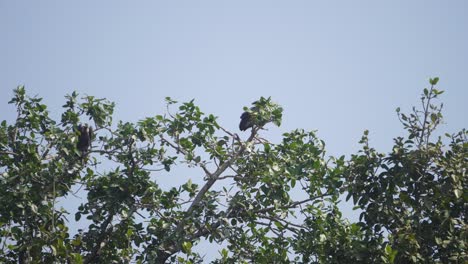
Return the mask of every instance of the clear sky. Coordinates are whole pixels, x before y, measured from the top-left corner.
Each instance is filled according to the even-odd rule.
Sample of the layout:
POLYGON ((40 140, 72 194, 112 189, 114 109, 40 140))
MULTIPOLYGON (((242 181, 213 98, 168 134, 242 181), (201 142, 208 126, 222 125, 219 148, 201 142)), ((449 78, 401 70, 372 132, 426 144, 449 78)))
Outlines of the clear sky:
POLYGON ((405 110, 418 103, 419 95, 431 76, 441 77, 440 88, 447 91, 442 98, 445 103, 446 130, 453 132, 467 126, 468 28, 468 1, 217 1, 28 1, 14 1, 0 1, 0 112, 3 119, 13 117, 12 107, 5 105, 16 86, 24 83, 30 93, 41 95, 56 112, 64 101, 62 96, 73 91, 108 98, 117 103, 115 119, 135 121, 142 117, 162 113, 166 95, 182 101, 194 98, 205 112, 217 115, 222 126, 236 130, 242 108, 261 96, 270 96, 285 108, 283 127, 269 129, 273 137, 297 127, 314 130, 326 141, 330 154, 349 154, 358 149, 358 141, 364 129, 370 129, 372 142, 384 151, 402 131, 393 109, 400 106, 405 110))
POLYGON ((42 1, 0 0, 0 119, 14 119, 14 108, 6 105, 16 85, 25 84, 29 93, 41 95, 57 116, 66 94, 72 91, 108 98, 117 104, 114 120, 136 121, 143 117, 163 113, 165 96, 181 101, 195 99, 205 113, 212 113, 218 116, 221 125, 236 132, 242 108, 262 96, 270 96, 285 109, 282 128, 269 127, 268 135, 276 141, 281 133, 297 128, 318 130, 318 136, 325 140, 330 155, 356 153, 363 130, 370 129, 371 143, 384 153, 391 150, 392 138, 403 134, 394 110, 399 106, 406 112, 417 102, 430 77, 440 76, 440 89, 447 91, 441 96, 445 106, 443 132, 455 132, 467 126, 468 100, 468 1, 430 1, 426 0, 404 1, 275 1, 269 0, 203 1, 42 1))

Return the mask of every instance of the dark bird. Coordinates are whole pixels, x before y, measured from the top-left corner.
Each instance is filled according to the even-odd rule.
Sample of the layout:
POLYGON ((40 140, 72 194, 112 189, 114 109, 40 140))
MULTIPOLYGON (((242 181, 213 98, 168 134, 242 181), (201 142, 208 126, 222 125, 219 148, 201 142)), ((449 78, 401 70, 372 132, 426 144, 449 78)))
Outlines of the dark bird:
POLYGON ((82 158, 83 157, 91 146, 91 142, 93 135, 93 131, 92 127, 88 126, 87 124, 81 125, 81 123, 78 127, 79 135, 77 145, 78 150, 80 150, 82 154, 82 158))
POLYGON ((252 103, 253 105, 254 106, 250 108, 250 111, 245 111, 241 116, 241 121, 239 125, 239 129, 242 131, 244 131, 250 128, 254 128, 253 127, 255 124, 255 116, 254 118, 255 112, 259 111, 258 110, 258 106, 256 105, 260 102, 256 101, 255 101, 252 103))
POLYGON ((244 112, 241 116, 241 120, 239 125, 239 129, 242 131, 244 131, 248 129, 249 128, 253 127, 254 124, 252 118, 252 114, 248 112, 244 112))

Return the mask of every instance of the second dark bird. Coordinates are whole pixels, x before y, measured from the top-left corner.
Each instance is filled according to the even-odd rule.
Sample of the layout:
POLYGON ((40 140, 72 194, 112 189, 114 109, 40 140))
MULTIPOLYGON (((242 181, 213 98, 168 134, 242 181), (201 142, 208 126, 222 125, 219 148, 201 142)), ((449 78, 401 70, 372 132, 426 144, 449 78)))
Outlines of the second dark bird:
POLYGON ((91 127, 86 124, 82 125, 80 124, 78 127, 79 135, 77 145, 78 151, 79 149, 84 157, 86 153, 91 146, 91 142, 93 135, 93 131, 92 127, 91 127))

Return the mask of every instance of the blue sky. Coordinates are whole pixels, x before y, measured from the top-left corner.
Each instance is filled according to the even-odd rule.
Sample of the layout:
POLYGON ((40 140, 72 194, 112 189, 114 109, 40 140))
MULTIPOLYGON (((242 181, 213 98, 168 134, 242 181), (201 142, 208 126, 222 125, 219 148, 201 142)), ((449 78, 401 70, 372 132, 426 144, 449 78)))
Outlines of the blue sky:
POLYGON ((282 128, 270 127, 266 135, 274 141, 283 133, 296 128, 318 131, 318 136, 325 140, 330 155, 356 153, 363 130, 370 129, 371 143, 384 153, 391 150, 392 138, 403 134, 394 110, 399 106, 405 111, 419 103, 419 96, 430 77, 439 76, 445 106, 443 132, 455 132, 467 126, 468 28, 468 1, 242 1, 0 1, 0 119, 14 119, 14 109, 6 103, 17 85, 24 84, 29 92, 43 97, 53 113, 58 116, 64 95, 73 91, 110 99, 117 104, 114 120, 136 121, 143 117, 163 113, 165 96, 181 101, 195 99, 205 113, 212 113, 219 117, 220 124, 236 132, 242 108, 262 96, 270 96, 285 109, 282 128))
POLYGON ((7 119, 13 116, 12 108, 6 104, 16 86, 24 83, 30 93, 42 96, 55 112, 59 111, 65 94, 74 91, 107 98, 118 103, 115 118, 131 121, 164 111, 164 97, 169 96, 181 101, 195 99, 205 112, 217 115, 224 126, 236 130, 242 108, 261 96, 270 96, 285 108, 283 127, 269 131, 274 139, 284 132, 299 127, 316 131, 326 141, 330 154, 353 153, 358 147, 358 141, 364 129, 370 129, 373 143, 384 150, 392 143, 391 138, 402 133, 393 109, 399 106, 404 110, 415 104, 429 77, 441 77, 440 88, 447 91, 442 98, 445 103, 446 130, 455 131, 466 126, 468 91, 465 78, 468 72, 468 5, 466 1, 205 1, 82 1, 0 1, 0 88, 3 94, 0 98, 0 111, 7 119))

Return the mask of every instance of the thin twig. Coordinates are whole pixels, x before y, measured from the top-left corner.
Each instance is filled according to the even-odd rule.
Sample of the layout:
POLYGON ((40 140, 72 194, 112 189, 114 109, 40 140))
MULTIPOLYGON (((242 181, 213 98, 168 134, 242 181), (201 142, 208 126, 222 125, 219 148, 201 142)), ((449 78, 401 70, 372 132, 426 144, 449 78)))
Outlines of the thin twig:
POLYGON ((329 193, 325 193, 325 194, 315 196, 301 201, 297 201, 285 206, 279 207, 271 207, 265 208, 255 211, 255 213, 265 213, 269 211, 272 211, 276 209, 288 209, 295 208, 300 205, 317 199, 320 198, 330 195, 329 193))

